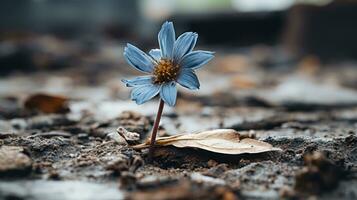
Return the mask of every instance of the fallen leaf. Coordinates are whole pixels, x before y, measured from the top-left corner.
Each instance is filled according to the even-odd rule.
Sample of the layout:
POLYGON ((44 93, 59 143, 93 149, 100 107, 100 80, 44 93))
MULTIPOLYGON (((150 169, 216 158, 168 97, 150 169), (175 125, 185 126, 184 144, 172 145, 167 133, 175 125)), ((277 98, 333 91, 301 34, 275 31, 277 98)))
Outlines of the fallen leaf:
POLYGON ((67 97, 44 94, 38 93, 40 94, 35 94, 30 96, 26 99, 24 104, 25 108, 32 110, 37 110, 46 113, 64 113, 69 111, 69 109, 67 103, 68 99, 66 98, 67 97))
MULTIPOLYGON (((268 152, 271 151, 280 151, 281 149, 274 147, 268 143, 249 138, 245 138, 240 141, 240 134, 236 131, 232 129, 218 129, 214 130, 206 131, 194 134, 181 134, 173 136, 167 137, 161 137, 157 138, 156 142, 156 146, 167 146, 171 145, 180 148, 185 148, 187 147, 203 149, 209 151, 217 153, 228 154, 234 155, 248 153, 248 154, 268 152)), ((150 146, 150 140, 145 143, 133 146, 131 146, 135 149, 139 149, 146 148, 150 146)))

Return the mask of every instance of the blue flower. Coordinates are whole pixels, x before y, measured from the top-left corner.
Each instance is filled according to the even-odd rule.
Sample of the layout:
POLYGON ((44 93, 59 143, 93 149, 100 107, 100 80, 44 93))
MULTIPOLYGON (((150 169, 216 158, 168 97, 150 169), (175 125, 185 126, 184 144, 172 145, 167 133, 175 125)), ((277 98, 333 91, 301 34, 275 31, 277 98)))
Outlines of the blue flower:
POLYGON ((194 70, 199 69, 213 58, 213 52, 197 50, 193 51, 195 45, 199 34, 192 32, 186 32, 181 35, 175 40, 175 31, 172 22, 165 22, 162 27, 158 35, 158 38, 160 49, 153 49, 147 54, 131 44, 127 44, 124 50, 124 57, 129 64, 136 69, 147 74, 146 76, 140 76, 130 80, 122 80, 126 85, 128 87, 133 87, 130 98, 138 104, 142 104, 159 94, 163 101, 170 106, 174 106, 176 102, 177 92, 176 83, 178 83, 182 86, 191 90, 199 90, 200 84, 194 70))

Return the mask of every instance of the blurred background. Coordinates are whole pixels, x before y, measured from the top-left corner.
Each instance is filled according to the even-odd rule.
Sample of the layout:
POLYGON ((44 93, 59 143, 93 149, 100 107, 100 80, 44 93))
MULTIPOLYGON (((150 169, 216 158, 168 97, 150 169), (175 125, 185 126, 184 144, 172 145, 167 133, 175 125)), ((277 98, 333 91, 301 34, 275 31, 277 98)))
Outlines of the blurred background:
MULTIPOLYGON (((157 33, 163 21, 168 20, 174 21, 178 34, 188 30, 198 32, 200 36, 199 45, 210 46, 217 51, 243 51, 250 47, 260 47, 263 52, 267 46, 276 51, 270 64, 281 64, 299 59, 309 54, 323 61, 351 60, 357 58, 357 5, 356 1, 340 0, 303 0, 299 1, 289 0, 197 0, 193 1, 189 0, 2 0, 0 4, 0 57, 1 75, 16 71, 26 71, 74 67, 79 59, 78 54, 83 53, 94 53, 108 44, 111 48, 122 45, 129 41, 143 48, 148 49, 157 45, 157 33)), ((119 48, 116 54, 118 61, 121 54, 119 48)))
MULTIPOLYGON (((199 33, 198 49, 216 51, 216 57, 205 69, 198 72, 202 86, 197 96, 214 95, 224 99, 211 102, 207 105, 234 105, 255 104, 262 95, 266 100, 265 104, 277 104, 294 102, 320 104, 356 103, 357 75, 357 2, 350 0, 299 0, 175 0, 1 0, 0 8, 0 96, 5 97, 42 92, 64 95, 73 99, 80 99, 100 101, 121 99, 128 101, 129 91, 119 80, 140 74, 126 64, 122 56, 125 44, 129 42, 146 51, 158 47, 157 34, 163 22, 167 20, 173 21, 176 29, 176 36, 186 31, 193 31, 199 33), (221 93, 228 93, 222 97, 221 93)), ((2 109, 10 107, 3 104, 2 109)))
MULTIPOLYGON (((356 199, 357 189, 357 0, 351 0, 0 0, 0 199, 81 199, 105 199, 134 194, 129 199, 204 198, 241 199, 356 199), (173 21, 177 36, 189 30, 199 34, 196 49, 215 51, 215 57, 205 66, 196 71, 201 84, 199 91, 191 91, 179 86, 176 107, 165 106, 158 135, 163 136, 222 128, 231 128, 240 132, 242 137, 252 137, 283 149, 282 153, 234 156, 186 149, 169 148, 158 151, 155 161, 148 163, 146 153, 134 151, 116 132, 118 126, 139 134, 142 141, 150 134, 158 106, 158 97, 138 106, 130 98, 131 88, 125 87, 121 80, 143 75, 124 61, 123 51, 126 44, 130 43, 147 52, 153 48, 158 48, 157 34, 165 20, 173 21), (327 193, 337 186, 341 182, 334 193, 327 193), (178 196, 170 193, 178 190, 178 196)), ((128 132, 130 142, 137 142, 134 134, 128 132)))

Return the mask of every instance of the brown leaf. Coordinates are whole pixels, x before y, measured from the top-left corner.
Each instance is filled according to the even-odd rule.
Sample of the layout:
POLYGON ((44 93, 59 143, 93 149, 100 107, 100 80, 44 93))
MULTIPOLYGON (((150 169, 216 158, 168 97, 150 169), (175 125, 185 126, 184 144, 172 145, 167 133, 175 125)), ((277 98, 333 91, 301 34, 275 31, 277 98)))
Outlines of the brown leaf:
POLYGON ((67 104, 68 99, 65 97, 61 96, 57 96, 45 94, 35 94, 30 96, 26 99, 24 104, 25 108, 32 110, 38 110, 45 113, 63 113, 68 111, 69 110, 67 104))
MULTIPOLYGON (((271 151, 279 151, 279 148, 275 148, 271 145, 265 142, 259 141, 254 139, 246 138, 240 140, 240 134, 236 131, 232 129, 215 129, 217 130, 206 131, 194 134, 183 134, 167 137, 157 138, 156 143, 157 146, 166 146, 171 145, 180 148, 190 147, 193 148, 198 148, 213 152, 225 154, 230 154, 234 155, 248 153, 259 153, 271 151)), ((149 147, 150 143, 148 140, 146 143, 133 146, 133 148, 140 149, 149 147)))

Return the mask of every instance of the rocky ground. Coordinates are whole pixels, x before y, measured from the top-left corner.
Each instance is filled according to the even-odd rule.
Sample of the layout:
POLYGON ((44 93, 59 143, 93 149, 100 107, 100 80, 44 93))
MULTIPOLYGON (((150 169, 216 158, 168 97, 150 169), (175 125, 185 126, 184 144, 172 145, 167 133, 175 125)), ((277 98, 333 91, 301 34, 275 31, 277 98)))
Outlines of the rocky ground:
POLYGON ((87 53, 81 56, 81 66, 52 71, 42 71, 30 73, 15 73, 0 78, 0 199, 42 200, 55 199, 67 200, 78 199, 222 199, 226 200, 241 199, 357 199, 357 86, 356 82, 357 68, 353 63, 323 64, 313 57, 291 62, 277 60, 273 55, 261 53, 262 49, 253 49, 251 53, 233 52, 218 52, 214 61, 207 67, 198 72, 201 82, 201 91, 189 92, 181 87, 176 108, 165 107, 159 133, 161 136, 200 131, 216 128, 233 128, 242 134, 270 143, 283 151, 251 155, 226 155, 190 148, 161 147, 156 149, 153 159, 149 159, 147 150, 137 151, 124 142, 115 141, 116 129, 121 126, 130 131, 139 133, 142 141, 146 139, 151 129, 158 103, 157 99, 139 107, 129 100, 129 90, 121 84, 120 79, 137 75, 120 58, 120 48, 111 50, 97 50, 96 56, 87 53), (45 95, 33 96, 38 93, 55 96, 55 100, 45 95))

